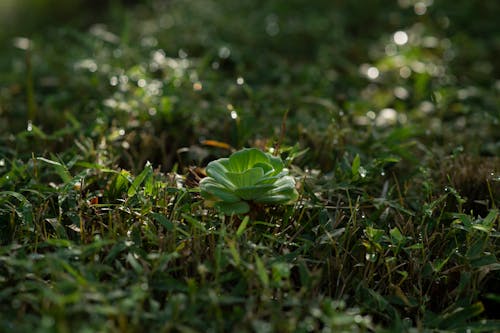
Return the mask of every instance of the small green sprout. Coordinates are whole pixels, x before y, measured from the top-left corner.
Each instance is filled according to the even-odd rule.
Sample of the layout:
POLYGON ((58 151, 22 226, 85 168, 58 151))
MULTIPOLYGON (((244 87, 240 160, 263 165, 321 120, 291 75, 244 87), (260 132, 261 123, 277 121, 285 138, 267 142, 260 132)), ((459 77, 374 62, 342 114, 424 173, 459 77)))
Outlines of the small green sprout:
POLYGON ((285 204, 295 202, 298 198, 298 193, 295 188, 295 179, 288 175, 288 169, 284 167, 283 161, 278 157, 263 152, 255 148, 247 148, 234 153, 228 158, 223 158, 210 162, 206 169, 207 176, 200 183, 201 196, 212 203, 225 214, 244 214, 250 211, 250 202, 264 204, 285 204))

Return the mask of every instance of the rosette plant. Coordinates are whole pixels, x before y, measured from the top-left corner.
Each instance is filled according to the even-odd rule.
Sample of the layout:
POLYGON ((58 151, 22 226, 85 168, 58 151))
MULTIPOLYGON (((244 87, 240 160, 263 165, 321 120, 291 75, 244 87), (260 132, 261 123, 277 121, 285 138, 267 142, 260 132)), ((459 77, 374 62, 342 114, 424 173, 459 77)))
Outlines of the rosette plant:
POLYGON ((244 214, 250 211, 250 204, 285 204, 295 202, 298 198, 298 193, 295 188, 295 179, 288 175, 288 171, 280 157, 273 156, 255 148, 246 148, 234 153, 228 158, 223 158, 210 162, 206 168, 207 177, 203 178, 200 183, 200 189, 202 197, 226 214, 244 214))

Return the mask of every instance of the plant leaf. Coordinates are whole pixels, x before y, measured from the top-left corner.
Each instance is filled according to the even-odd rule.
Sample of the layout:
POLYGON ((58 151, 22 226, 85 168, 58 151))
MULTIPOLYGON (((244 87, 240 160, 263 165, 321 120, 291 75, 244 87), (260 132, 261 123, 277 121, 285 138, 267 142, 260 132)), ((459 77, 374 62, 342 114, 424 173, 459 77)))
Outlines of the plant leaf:
POLYGON ((246 187, 238 188, 235 192, 236 195, 245 200, 254 200, 258 198, 267 194, 274 186, 273 184, 262 184, 258 185, 255 185, 246 187))
POLYGON ((351 170, 352 176, 356 176, 359 174, 360 166, 361 163, 359 154, 357 154, 354 159, 352 163, 351 170))
POLYGON ((236 235, 239 239, 246 229, 247 225, 249 221, 249 216, 245 216, 245 217, 241 223, 237 230, 236 235))
POLYGON ((240 214, 244 214, 249 212, 250 208, 250 207, 247 202, 242 201, 238 201, 238 202, 231 203, 225 202, 216 202, 215 207, 219 208, 221 211, 227 215, 240 214))
POLYGON ((235 185, 239 188, 253 186, 263 177, 264 173, 263 169, 259 167, 255 167, 257 168, 252 168, 240 173, 230 172, 226 173, 227 178, 235 185))
POLYGON ((298 199, 298 193, 294 192, 295 191, 290 191, 290 193, 277 194, 271 195, 267 195, 257 199, 255 202, 269 204, 275 204, 280 203, 284 204, 286 203, 290 203, 298 199))
POLYGON ((226 174, 228 171, 226 167, 229 161, 226 157, 209 163, 206 168, 206 172, 208 176, 213 178, 219 183, 230 189, 234 189, 237 187, 227 178, 226 174))
POLYGON ((298 193, 295 188, 295 180, 290 176, 286 176, 279 179, 273 184, 273 188, 264 195, 260 197, 255 199, 256 202, 263 203, 285 203, 292 202, 298 199, 298 193))
POLYGON ((216 199, 228 202, 229 203, 233 203, 241 200, 234 192, 218 183, 215 179, 209 177, 205 177, 200 182, 200 192, 203 197, 210 200, 216 199))
POLYGON ((269 162, 272 166, 275 171, 276 174, 280 173, 284 168, 284 166, 283 162, 279 156, 273 156, 268 154, 269 160, 269 162))
POLYGON ((148 162, 145 167, 143 171, 136 177, 129 189, 127 194, 130 197, 134 196, 138 190, 140 185, 143 183, 146 178, 152 176, 153 172, 152 166, 148 162))
POLYGON ((258 255, 256 253, 255 256, 255 262, 257 270, 257 274, 263 285, 267 288, 269 285, 269 277, 266 270, 264 265, 262 261, 258 255))
POLYGON ((250 168, 252 168, 255 164, 260 163, 269 163, 269 157, 265 153, 258 149, 254 148, 246 148, 232 154, 229 159, 228 171, 233 172, 243 172, 250 168))

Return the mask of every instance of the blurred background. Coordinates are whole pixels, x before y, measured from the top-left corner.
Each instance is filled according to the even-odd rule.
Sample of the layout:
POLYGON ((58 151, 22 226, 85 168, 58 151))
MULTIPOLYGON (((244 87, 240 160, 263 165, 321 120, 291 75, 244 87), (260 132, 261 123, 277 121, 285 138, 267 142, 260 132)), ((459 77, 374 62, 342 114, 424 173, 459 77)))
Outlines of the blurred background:
POLYGON ((499 1, 439 0, 304 1, 300 0, 205 1, 199 0, 90 1, 78 0, 2 0, 0 4, 0 41, 2 48, 0 59, 0 118, 1 142, 9 154, 22 155, 24 144, 40 153, 63 150, 78 136, 97 141, 105 139, 107 149, 115 149, 121 166, 140 170, 147 159, 169 168, 179 161, 179 149, 185 149, 189 163, 204 163, 218 151, 202 145, 205 140, 216 140, 236 148, 251 145, 269 146, 278 139, 284 112, 289 111, 286 144, 311 148, 310 160, 326 169, 331 168, 347 147, 372 147, 410 158, 416 156, 395 144, 415 137, 422 145, 448 153, 460 146, 476 155, 495 156, 499 153, 500 34, 497 19, 500 9, 499 1))
POLYGON ((0 5, 0 39, 3 43, 9 38, 20 35, 30 36, 34 33, 41 33, 55 27, 68 26, 83 29, 93 23, 105 20, 112 8, 116 8, 125 5, 132 5, 141 2, 140 0, 67 0, 62 1, 52 0, 1 0, 0 5))

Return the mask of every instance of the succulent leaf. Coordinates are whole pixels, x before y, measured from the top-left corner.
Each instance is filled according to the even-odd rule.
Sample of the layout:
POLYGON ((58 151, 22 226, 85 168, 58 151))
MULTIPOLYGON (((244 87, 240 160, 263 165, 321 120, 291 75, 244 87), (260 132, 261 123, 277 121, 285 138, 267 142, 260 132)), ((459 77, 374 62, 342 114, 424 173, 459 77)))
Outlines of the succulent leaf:
POLYGON ((229 158, 229 171, 238 172, 243 172, 252 167, 258 163, 264 163, 269 164, 269 157, 263 152, 257 149, 244 149, 239 151, 232 154, 229 158))
POLYGON ((218 159, 220 160, 213 161, 208 164, 206 170, 207 175, 210 177, 214 179, 222 185, 223 185, 233 190, 236 186, 225 176, 228 171, 224 165, 227 159, 218 159))
POLYGON ((284 166, 283 162, 280 157, 276 156, 268 155, 269 157, 269 161, 273 168, 276 172, 277 173, 281 172, 283 170, 284 166))
POLYGON ((253 167, 258 167, 262 168, 265 174, 265 175, 274 173, 275 171, 272 166, 272 165, 268 163, 264 163, 260 162, 255 164, 254 163, 253 167))
POLYGON ((226 214, 244 214, 250 210, 249 202, 269 204, 285 204, 295 202, 298 198, 298 194, 295 188, 295 179, 288 175, 288 169, 284 165, 280 157, 270 155, 254 148, 249 148, 234 153, 228 158, 223 158, 209 163, 206 169, 207 177, 200 182, 200 189, 202 197, 216 203, 213 205, 226 214))
POLYGON ((247 202, 241 201, 240 201, 233 203, 224 202, 220 201, 222 202, 217 202, 215 206, 228 215, 237 214, 244 214, 249 212, 250 208, 250 207, 247 202))
POLYGON ((295 182, 293 178, 289 176, 285 176, 274 183, 274 187, 269 191, 265 195, 255 199, 256 202, 265 203, 286 203, 296 201, 298 198, 298 194, 295 188, 295 182))
POLYGON ((269 190, 273 188, 273 184, 260 184, 262 185, 258 185, 252 186, 239 188, 235 190, 235 194, 244 200, 254 200, 259 197, 266 195, 266 193, 270 191, 269 190))
POLYGON ((202 196, 207 199, 212 200, 220 199, 226 202, 236 202, 240 200, 240 198, 230 190, 223 186, 222 186, 213 179, 206 176, 199 184, 205 189, 201 193, 202 196))
POLYGON ((235 185, 239 188, 242 187, 246 187, 251 186, 257 183, 259 179, 260 179, 264 176, 264 172, 262 168, 258 167, 256 168, 252 168, 242 172, 227 172, 226 175, 229 180, 235 185))

